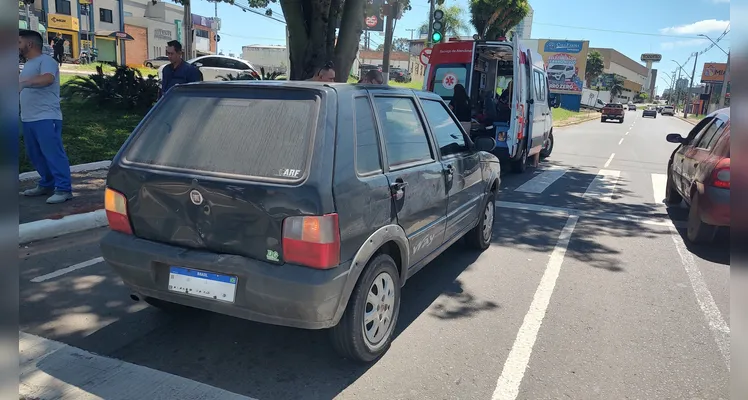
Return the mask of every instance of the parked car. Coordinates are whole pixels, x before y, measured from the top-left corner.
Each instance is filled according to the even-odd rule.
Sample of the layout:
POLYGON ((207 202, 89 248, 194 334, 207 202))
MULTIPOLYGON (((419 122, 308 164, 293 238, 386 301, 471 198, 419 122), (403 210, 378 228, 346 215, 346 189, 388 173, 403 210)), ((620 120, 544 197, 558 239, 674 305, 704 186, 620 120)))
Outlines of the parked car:
POLYGON ((718 227, 730 227, 730 108, 725 108, 714 112, 702 119, 689 133, 685 138, 676 133, 667 135, 668 142, 680 144, 673 153, 668 164, 666 194, 666 204, 677 204, 684 200, 689 206, 687 237, 692 242, 709 242, 713 240, 718 227))
POLYGON ((390 73, 390 80, 394 80, 394 81, 402 83, 406 83, 411 82, 412 78, 410 73, 407 69, 399 68, 391 68, 390 73))
POLYGON ((602 111, 601 118, 601 122, 605 122, 611 119, 616 119, 620 123, 624 123, 625 114, 624 106, 620 103, 609 103, 605 105, 602 111))
POLYGON ((144 66, 145 66, 149 68, 159 68, 165 65, 170 63, 168 57, 164 56, 161 56, 146 60, 145 59, 144 66))
POLYGON ((133 292, 132 297, 165 309, 184 305, 260 322, 309 329, 330 329, 333 345, 343 356, 368 363, 383 354, 393 338, 401 301, 400 290, 407 280, 460 238, 472 247, 485 251, 491 243, 494 209, 500 181, 500 161, 489 153, 496 141, 488 137, 472 142, 442 99, 434 94, 400 88, 302 82, 236 82, 186 84, 173 88, 159 101, 126 141, 108 171, 105 205, 110 230, 100 242, 103 257, 133 292))
POLYGON ((634 104, 628 104, 628 110, 631 111, 635 111, 637 110, 637 106, 634 104))
MULTIPOLYGON (((186 62, 198 68, 202 74, 204 81, 222 81, 230 75, 235 77, 244 73, 257 72, 253 66, 248 62, 244 60, 232 57, 217 55, 208 55, 194 58, 186 62)), ((159 80, 163 80, 163 69, 168 63, 161 66, 158 71, 159 80)))
POLYGON ((655 118, 656 118, 657 114, 657 112, 655 108, 653 107, 648 107, 643 110, 642 117, 646 117, 649 116, 655 118))
POLYGON ((667 105, 663 107, 660 113, 662 114, 660 115, 667 115, 674 116, 675 113, 674 108, 673 106, 667 105))

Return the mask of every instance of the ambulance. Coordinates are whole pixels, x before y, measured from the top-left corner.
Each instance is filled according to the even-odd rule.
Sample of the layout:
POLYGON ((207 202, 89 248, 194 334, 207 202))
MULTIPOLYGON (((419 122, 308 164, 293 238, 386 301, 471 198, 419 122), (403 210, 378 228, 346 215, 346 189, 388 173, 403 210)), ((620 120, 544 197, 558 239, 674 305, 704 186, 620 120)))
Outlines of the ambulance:
POLYGON ((472 112, 471 137, 488 136, 495 138, 497 146, 493 152, 504 164, 508 164, 513 172, 525 172, 529 160, 539 152, 542 159, 551 155, 554 143, 551 108, 560 106, 559 98, 549 92, 547 73, 542 57, 537 51, 523 46, 516 37, 510 41, 500 37, 497 41, 467 40, 452 39, 447 42, 437 44, 433 47, 425 73, 423 90, 437 93, 448 103, 453 99, 455 86, 461 83, 468 93, 472 112))

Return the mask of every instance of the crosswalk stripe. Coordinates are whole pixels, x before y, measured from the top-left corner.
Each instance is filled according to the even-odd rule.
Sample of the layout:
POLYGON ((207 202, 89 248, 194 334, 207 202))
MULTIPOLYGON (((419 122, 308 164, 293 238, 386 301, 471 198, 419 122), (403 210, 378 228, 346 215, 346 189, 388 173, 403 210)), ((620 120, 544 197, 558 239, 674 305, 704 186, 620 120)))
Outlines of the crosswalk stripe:
POLYGON ((662 203, 665 197, 666 192, 667 178, 667 174, 655 174, 651 174, 654 199, 655 203, 660 204, 662 203))
POLYGON ((621 173, 621 171, 601 169, 590 184, 582 197, 595 198, 605 201, 610 201, 621 173))
POLYGON ((519 186, 515 191, 529 193, 540 194, 552 184, 564 175, 568 170, 568 168, 552 167, 519 186))

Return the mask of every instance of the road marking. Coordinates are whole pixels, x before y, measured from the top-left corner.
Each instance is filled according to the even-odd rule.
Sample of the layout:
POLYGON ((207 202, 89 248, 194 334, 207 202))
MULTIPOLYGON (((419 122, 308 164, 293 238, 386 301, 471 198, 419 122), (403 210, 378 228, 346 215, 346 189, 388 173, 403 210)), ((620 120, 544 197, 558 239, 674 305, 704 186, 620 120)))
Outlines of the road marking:
POLYGON ((533 204, 501 201, 497 201, 495 207, 501 208, 544 213, 561 216, 568 216, 575 215, 581 218, 590 218, 621 222, 636 223, 646 225, 660 226, 667 227, 674 225, 679 228, 685 228, 687 225, 685 221, 673 221, 667 218, 649 217, 645 217, 634 215, 627 215, 621 214, 579 210, 575 209, 533 204))
POLYGON ((679 254, 695 294, 696 299, 707 320, 709 329, 711 330, 719 350, 726 364, 728 371, 730 371, 730 328, 724 320, 719 309, 716 304, 691 253, 687 248, 680 234, 673 225, 670 228, 672 239, 679 254))
POLYGON ((623 143, 624 139, 625 138, 622 138, 620 139, 618 144, 621 145, 623 143))
POLYGON ((625 134, 626 137, 629 133, 629 132, 628 130, 625 134))
POLYGON ((583 196, 585 197, 598 198, 603 201, 607 201, 611 200, 617 182, 620 176, 620 171, 601 169, 592 182, 591 182, 583 196))
POLYGON ((667 174, 651 174, 652 183, 654 200, 656 204, 662 204, 664 200, 666 192, 667 178, 667 174))
POLYGON ((23 397, 42 400, 66 398, 120 400, 137 398, 152 399, 211 399, 254 400, 254 399, 168 373, 114 359, 101 356, 61 343, 19 331, 20 378, 19 391, 23 397))
POLYGON ((90 266, 100 263, 104 261, 103 257, 98 257, 93 259, 76 264, 70 266, 35 278, 31 279, 31 282, 37 283, 52 279, 61 276, 70 272, 90 266))
POLYGON ((537 336, 548 307, 551 296, 554 290, 571 236, 579 217, 575 216, 570 216, 560 234, 556 245, 551 255, 539 285, 535 293, 528 312, 524 319, 497 383, 491 400, 513 400, 517 398, 520 386, 527 368, 537 336))
POLYGON ((604 168, 610 167, 609 166, 613 159, 615 155, 615 153, 612 153, 608 160, 606 162, 604 166, 604 168))
POLYGON ((541 193, 557 180, 563 176, 568 170, 568 168, 555 167, 551 167, 518 187, 515 191, 529 193, 541 194, 541 193))

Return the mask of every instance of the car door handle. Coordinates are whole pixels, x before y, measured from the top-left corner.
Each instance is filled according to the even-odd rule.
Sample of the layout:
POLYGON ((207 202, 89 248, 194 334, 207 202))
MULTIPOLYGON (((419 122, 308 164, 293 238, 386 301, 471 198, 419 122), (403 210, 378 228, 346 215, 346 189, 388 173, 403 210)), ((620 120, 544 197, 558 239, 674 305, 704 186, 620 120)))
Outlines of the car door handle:
POLYGON ((444 172, 447 175, 453 175, 455 170, 453 166, 453 165, 450 164, 445 167, 444 172))
POLYGON ((401 200, 403 198, 404 194, 404 188, 408 186, 408 183, 403 181, 402 179, 398 178, 395 182, 390 185, 390 188, 392 196, 393 197, 397 200, 401 200))

